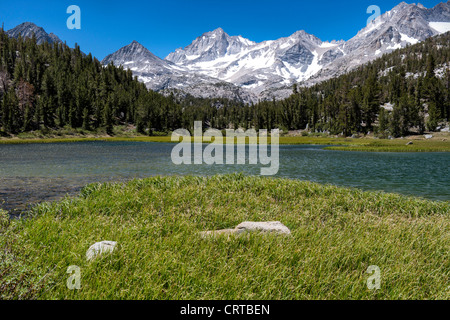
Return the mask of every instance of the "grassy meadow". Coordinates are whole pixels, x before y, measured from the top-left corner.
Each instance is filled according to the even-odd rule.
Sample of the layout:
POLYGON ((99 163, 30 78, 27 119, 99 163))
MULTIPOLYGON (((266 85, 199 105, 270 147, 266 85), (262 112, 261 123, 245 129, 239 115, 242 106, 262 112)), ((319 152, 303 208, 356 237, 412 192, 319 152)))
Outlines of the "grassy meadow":
POLYGON ((79 197, 37 205, 26 219, 9 221, 4 215, 0 220, 0 299, 285 299, 450 299, 450 261, 449 257, 450 231, 450 202, 438 202, 378 192, 370 192, 294 180, 251 177, 236 174, 210 177, 155 177, 123 183, 92 184, 84 188, 79 197), (198 232, 234 227, 244 221, 280 221, 291 229, 293 235, 253 234, 203 239, 198 232), (85 253, 93 243, 104 240, 117 241, 119 246, 112 254, 104 255, 91 262, 86 262, 85 253), (67 267, 75 264, 81 268, 81 290, 70 290, 66 287, 67 267), (377 265, 381 271, 381 290, 367 289, 367 267, 377 265))

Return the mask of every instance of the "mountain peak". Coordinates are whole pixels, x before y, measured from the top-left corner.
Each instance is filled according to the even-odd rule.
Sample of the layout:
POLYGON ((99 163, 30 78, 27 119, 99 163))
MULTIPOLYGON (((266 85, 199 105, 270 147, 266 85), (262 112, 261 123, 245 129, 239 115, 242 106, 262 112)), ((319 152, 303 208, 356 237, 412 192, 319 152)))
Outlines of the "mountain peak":
POLYGON ((320 40, 315 36, 313 35, 308 33, 304 30, 300 30, 298 31, 297 31, 290 36, 292 38, 305 38, 309 39, 320 40))
POLYGON ((421 9, 426 9, 426 8, 423 4, 419 3, 418 2, 417 7, 421 9))
POLYGON ((204 33, 201 38, 205 37, 215 39, 219 39, 225 37, 229 37, 227 33, 220 27, 212 31, 204 33))
POLYGON ((31 22, 25 22, 23 23, 22 23, 15 27, 16 28, 30 28, 28 27, 34 28, 38 28, 42 29, 43 28, 39 27, 35 24, 31 22))
POLYGON ((7 35, 12 38, 18 38, 20 34, 23 38, 31 38, 34 34, 36 38, 37 44, 41 44, 45 42, 51 43, 62 43, 62 41, 55 35, 53 33, 49 34, 42 28, 31 22, 25 22, 6 32, 7 35))
POLYGON ((395 15, 394 14, 405 12, 403 11, 410 9, 408 10, 420 8, 415 3, 409 4, 403 1, 404 2, 401 2, 389 11, 388 10, 385 14, 395 15))
POLYGON ((218 27, 218 28, 212 31, 212 33, 217 33, 222 34, 220 33, 225 33, 223 29, 220 27, 218 27))
POLYGON ((143 45, 138 42, 139 41, 133 40, 131 43, 131 45, 137 45, 141 46, 143 45))
MULTIPOLYGON (((397 8, 403 8, 410 5, 410 4, 409 4, 404 1, 400 2, 396 7, 395 5, 394 9, 397 8)), ((411 4, 413 5, 415 6, 415 4, 411 4)))
POLYGON ((294 36, 301 36, 308 35, 308 33, 304 30, 299 30, 295 32, 291 35, 294 36))
POLYGON ((310 34, 303 30, 298 30, 300 31, 297 31, 287 38, 293 40, 298 43, 309 44, 308 46, 314 46, 322 44, 322 41, 314 35, 310 34))
POLYGON ((115 65, 121 65, 131 61, 139 62, 140 61, 144 61, 147 63, 160 63, 163 61, 156 56, 141 44, 135 40, 130 43, 130 44, 123 47, 114 53, 104 58, 101 63, 104 65, 108 64, 113 61, 115 65))
POLYGON ((134 40, 126 47, 130 47, 136 49, 142 49, 147 50, 142 44, 135 40, 134 40))

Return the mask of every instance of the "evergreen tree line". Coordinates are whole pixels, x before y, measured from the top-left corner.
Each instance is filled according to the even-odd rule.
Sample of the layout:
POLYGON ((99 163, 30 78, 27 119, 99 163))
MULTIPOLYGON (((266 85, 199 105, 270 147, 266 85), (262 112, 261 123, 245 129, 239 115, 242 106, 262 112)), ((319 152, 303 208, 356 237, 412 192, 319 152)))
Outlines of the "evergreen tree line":
POLYGON ((18 133, 28 131, 68 127, 89 130, 105 129, 110 134, 116 124, 133 124, 140 133, 168 132, 180 128, 192 129, 193 122, 202 120, 205 128, 241 128, 297 130, 309 128, 314 131, 327 131, 331 133, 348 135, 373 131, 399 136, 408 134, 413 128, 415 132, 434 131, 441 121, 448 121, 450 117, 450 33, 429 39, 421 43, 387 54, 372 62, 344 75, 310 87, 294 86, 293 93, 289 98, 279 101, 261 101, 255 104, 245 104, 223 99, 204 99, 188 96, 176 100, 173 95, 167 97, 149 90, 133 76, 131 71, 111 65, 103 67, 97 59, 82 53, 78 44, 72 50, 65 44, 36 44, 36 37, 11 39, 1 29, 0 34, 0 133, 18 133), (379 106, 390 102, 393 110, 379 106), (434 70, 441 65, 440 75, 436 75, 434 70))
POLYGON ((149 90, 133 76, 131 71, 109 65, 105 67, 90 54, 84 55, 77 44, 73 50, 65 44, 54 44, 44 43, 37 46, 35 37, 14 39, 8 37, 1 29, 0 34, 0 130, 4 133, 17 133, 48 128, 56 129, 68 126, 72 128, 82 128, 86 130, 105 129, 108 133, 112 133, 114 125, 123 124, 136 124, 138 129, 143 132, 149 127, 154 130, 163 131, 169 128, 178 128, 181 124, 181 106, 171 99, 149 90))

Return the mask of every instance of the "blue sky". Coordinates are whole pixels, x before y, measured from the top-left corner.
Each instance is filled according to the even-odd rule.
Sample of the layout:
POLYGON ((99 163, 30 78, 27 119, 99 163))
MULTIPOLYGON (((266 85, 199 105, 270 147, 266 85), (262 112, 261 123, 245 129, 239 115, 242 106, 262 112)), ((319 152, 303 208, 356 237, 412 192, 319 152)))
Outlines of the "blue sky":
MULTIPOLYGON (((166 1, 142 0, 115 1, 97 0, 48 0, 34 1, 16 0, 10 1, 0 0, 0 20, 8 30, 25 21, 33 22, 45 29, 48 33, 52 32, 72 46, 77 42, 85 53, 90 52, 100 59, 135 40, 141 43, 156 55, 162 58, 179 47, 186 47, 197 37, 204 33, 221 27, 230 35, 241 35, 253 41, 273 40, 290 35, 296 31, 302 30, 315 35, 324 41, 329 40, 348 40, 364 27, 369 16, 366 12, 369 5, 379 5, 382 14, 398 4, 401 0, 316 0, 312 1, 298 0, 229 0, 225 1, 207 0, 170 0, 166 1), (66 12, 69 5, 78 5, 81 9, 81 30, 69 30, 65 24, 69 16, 66 12)), ((422 5, 432 7, 442 1, 436 0, 421 0, 422 5)))

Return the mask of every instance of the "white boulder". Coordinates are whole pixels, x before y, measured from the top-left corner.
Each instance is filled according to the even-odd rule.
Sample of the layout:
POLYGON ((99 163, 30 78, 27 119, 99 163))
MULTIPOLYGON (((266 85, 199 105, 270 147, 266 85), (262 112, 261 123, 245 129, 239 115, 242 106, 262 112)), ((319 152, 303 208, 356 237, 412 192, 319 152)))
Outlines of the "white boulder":
POLYGON ((249 232, 256 232, 254 231, 263 232, 273 232, 283 234, 289 234, 292 232, 287 227, 277 220, 276 222, 244 222, 240 224, 236 227, 237 230, 249 232))
POLYGON ((277 220, 273 222, 244 222, 240 224, 233 229, 228 229, 213 231, 206 231, 201 233, 202 237, 227 235, 226 236, 234 235, 238 235, 243 233, 252 232, 275 233, 283 235, 290 235, 291 233, 290 229, 277 220))
POLYGON ((99 255, 106 253, 112 253, 114 250, 117 244, 117 242, 111 241, 101 241, 103 242, 98 242, 94 244, 90 247, 86 253, 86 258, 89 262, 90 261, 94 259, 99 255))

